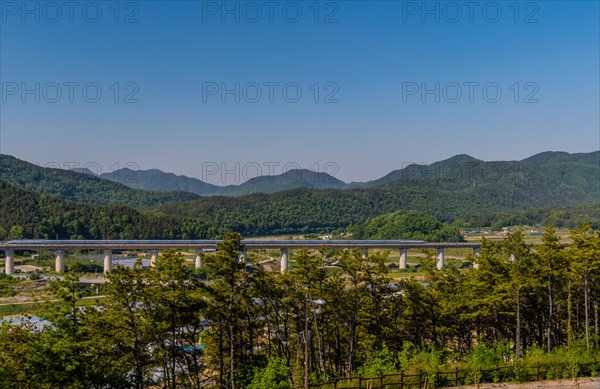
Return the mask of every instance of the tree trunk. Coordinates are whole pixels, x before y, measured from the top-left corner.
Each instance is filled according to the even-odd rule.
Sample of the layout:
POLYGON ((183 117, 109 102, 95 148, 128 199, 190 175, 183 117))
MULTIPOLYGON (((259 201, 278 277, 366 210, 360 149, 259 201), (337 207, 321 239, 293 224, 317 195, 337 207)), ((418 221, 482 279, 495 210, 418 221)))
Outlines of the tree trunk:
POLYGON ((552 348, 553 332, 553 320, 554 316, 553 307, 553 295, 551 278, 549 276, 548 284, 549 306, 548 330, 547 335, 547 344, 548 352, 550 352, 552 348))
POLYGON ((587 269, 584 273, 584 298, 585 320, 585 329, 586 345, 588 352, 590 348, 589 327, 589 301, 588 292, 588 278, 587 269))
MULTIPOLYGON (((353 296, 355 297, 354 308, 352 316, 350 332, 349 359, 349 364, 348 368, 350 376, 352 375, 352 370, 353 362, 355 337, 357 316, 358 306, 357 299, 356 301, 357 296, 353 296)), ((357 287, 355 283, 355 291, 357 287)))
POLYGON ((234 331, 234 327, 231 323, 229 327, 230 345, 230 373, 231 389, 235 389, 235 365, 234 361, 235 357, 234 331))
POLYGON ((594 303, 594 316, 595 336, 595 345, 596 349, 597 349, 599 345, 598 341, 599 333, 599 327, 598 329, 599 323, 598 307, 598 303, 596 300, 594 303))
POLYGON ((515 351, 515 355, 518 360, 520 358, 521 350, 521 332, 520 309, 520 291, 521 290, 517 289, 517 296, 516 301, 517 299, 516 310, 516 330, 515 351))
POLYGON ((225 371, 224 363, 224 359, 223 338, 223 334, 222 327, 223 326, 219 325, 218 335, 219 339, 218 357, 219 371, 219 382, 221 387, 225 386, 224 385, 224 369, 225 371))
POLYGON ((571 283, 569 279, 568 288, 567 313, 568 318, 567 329, 567 336, 568 338, 567 343, 570 349, 570 347, 571 343, 573 339, 573 333, 571 320, 572 314, 572 300, 571 287, 571 283))

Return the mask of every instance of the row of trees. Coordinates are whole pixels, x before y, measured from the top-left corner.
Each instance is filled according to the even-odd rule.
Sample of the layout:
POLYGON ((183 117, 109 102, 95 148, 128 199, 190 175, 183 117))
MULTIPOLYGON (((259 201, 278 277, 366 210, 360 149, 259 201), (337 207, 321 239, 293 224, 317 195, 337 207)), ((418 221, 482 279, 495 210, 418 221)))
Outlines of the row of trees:
POLYGON ((571 245, 563 246, 551 226, 547 229, 541 245, 532 250, 517 232, 500 243, 485 241, 476 261, 480 268, 463 270, 451 267, 436 271, 434 257, 424 261, 425 279, 390 280, 385 253, 375 253, 364 259, 358 251, 301 250, 293 253, 295 266, 283 275, 256 264, 239 262, 240 235, 228 234, 216 253, 205 255, 203 271, 196 273, 180 254, 170 251, 161 256, 154 270, 140 267, 113 269, 103 291, 106 296, 94 306, 78 307, 81 288, 74 273, 53 286, 63 304, 43 316, 53 324, 42 329, 11 325, 0 327, 0 386, 91 388, 146 387, 160 381, 163 387, 275 388, 302 385, 306 365, 312 381, 370 372, 383 356, 397 371, 411 368, 407 357, 420 351, 429 352, 439 364, 476 358, 483 345, 503 350, 500 363, 535 353, 571 349, 582 343, 584 352, 599 355, 600 234, 585 227, 573 231, 571 245))

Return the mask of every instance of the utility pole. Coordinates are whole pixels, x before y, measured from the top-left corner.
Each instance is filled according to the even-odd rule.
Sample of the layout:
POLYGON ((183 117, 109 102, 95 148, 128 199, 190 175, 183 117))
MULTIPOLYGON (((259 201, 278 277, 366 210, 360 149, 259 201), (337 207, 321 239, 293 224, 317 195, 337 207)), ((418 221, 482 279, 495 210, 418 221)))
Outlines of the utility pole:
MULTIPOLYGON (((305 351, 304 360, 304 388, 309 389, 308 379, 309 375, 308 353, 309 329, 309 315, 308 317, 309 309, 309 304, 325 305, 327 303, 323 299, 319 299, 315 300, 309 299, 307 295, 305 302, 305 323, 304 340, 305 346, 304 353, 305 351)), ((315 313, 315 321, 316 319, 316 311, 315 313)), ((314 305, 313 308, 314 311, 314 305)))
POLYGON ((309 302, 307 298, 305 301, 305 324, 304 341, 305 345, 304 366, 304 387, 305 389, 309 389, 308 380, 308 306, 309 302))

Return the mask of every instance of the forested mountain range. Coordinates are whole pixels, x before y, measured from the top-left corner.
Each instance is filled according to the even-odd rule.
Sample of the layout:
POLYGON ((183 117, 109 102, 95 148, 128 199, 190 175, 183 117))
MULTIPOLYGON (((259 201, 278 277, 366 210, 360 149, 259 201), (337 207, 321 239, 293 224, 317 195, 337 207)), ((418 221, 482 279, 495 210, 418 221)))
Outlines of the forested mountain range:
POLYGON ((448 159, 430 164, 424 164, 404 162, 401 168, 393 171, 381 178, 362 183, 358 182, 346 183, 327 173, 310 171, 305 169, 290 170, 283 174, 258 176, 240 184, 221 186, 213 185, 192 177, 167 173, 157 169, 135 171, 127 168, 103 174, 100 177, 127 185, 132 188, 150 190, 173 190, 190 192, 202 196, 241 196, 256 193, 272 193, 299 188, 314 189, 351 189, 380 186, 402 180, 452 180, 459 184, 476 185, 481 182, 488 184, 495 182, 501 185, 506 185, 507 181, 528 180, 535 174, 545 175, 547 180, 555 179, 560 186, 583 186, 582 190, 594 189, 595 181, 590 187, 588 178, 600 170, 600 151, 588 153, 544 152, 519 161, 483 161, 465 154, 457 155, 448 159))
POLYGON ((146 208, 169 202, 179 202, 199 198, 195 194, 179 191, 148 191, 133 189, 125 185, 75 171, 43 167, 23 161, 11 156, 0 154, 0 179, 22 189, 33 192, 57 197, 62 199, 97 205, 124 205, 136 208, 146 208))
POLYGON ((463 155, 429 166, 410 165, 379 180, 351 189, 334 189, 320 190, 298 189, 269 194, 254 194, 235 198, 222 196, 205 197, 184 203, 162 205, 157 208, 166 214, 197 219, 207 224, 235 230, 247 235, 279 234, 341 228, 351 225, 363 223, 374 217, 399 210, 412 210, 424 212, 446 222, 463 221, 477 224, 482 221, 493 222, 483 217, 490 214, 517 213, 534 208, 547 208, 596 203, 600 198, 600 153, 596 152, 588 155, 572 154, 573 162, 564 153, 539 155, 544 163, 511 161, 485 162, 463 155))
POLYGON ((429 164, 405 163, 401 169, 395 170, 381 178, 364 183, 352 183, 347 187, 354 187, 377 186, 394 182, 400 180, 427 179, 448 179, 476 184, 482 181, 489 183, 493 181, 500 182, 508 180, 530 180, 533 173, 539 173, 545 175, 550 179, 556 179, 567 185, 572 184, 579 185, 581 176, 600 169, 600 151, 588 153, 577 153, 571 154, 564 152, 554 152, 550 151, 537 154, 519 161, 483 161, 465 154, 456 155, 448 159, 429 164))
MULTIPOLYGON (((515 221, 524 224, 542 223, 549 220, 561 225, 572 226, 573 221, 597 221, 600 195, 600 152, 586 154, 544 153, 528 158, 526 162, 484 162, 462 155, 427 166, 409 165, 382 178, 356 187, 337 182, 342 189, 297 188, 269 194, 257 193, 237 197, 221 196, 200 197, 186 192, 161 192, 133 189, 121 184, 82 173, 39 167, 9 156, 0 156, 2 206, 0 224, 8 232, 15 225, 23 226, 25 237, 53 237, 56 233, 65 237, 108 238, 112 237, 183 238, 216 238, 227 230, 234 230, 246 236, 329 231, 366 223, 378 216, 402 210, 420 211, 447 223, 475 226, 488 226, 495 223, 515 221), (115 207, 98 207, 94 205, 111 205, 115 207), (110 222, 115 224, 115 230, 110 229, 110 222)), ((256 187, 261 185, 270 191, 282 182, 268 176, 246 184, 256 187)), ((301 177, 309 177, 309 173, 302 171, 301 177)), ((328 177, 318 175, 317 182, 328 177)))
MULTIPOLYGON (((266 208, 265 214, 257 215, 252 212, 242 212, 243 206, 249 198, 261 199, 269 195, 258 194, 237 198, 218 197, 212 198, 237 203, 236 207, 227 203, 216 213, 217 206, 205 214, 174 215, 152 210, 141 211, 123 206, 106 206, 88 205, 26 191, 0 180, 0 240, 24 238, 65 239, 210 239, 221 238, 226 230, 242 232, 246 235, 303 232, 323 232, 355 225, 368 224, 374 215, 379 215, 378 210, 362 205, 356 215, 359 204, 348 210, 338 207, 330 207, 336 203, 309 196, 309 191, 304 190, 304 194, 294 206, 284 207, 285 203, 279 200, 272 209, 266 208), (309 205, 302 213, 302 202, 309 205)), ((454 225, 488 226, 498 222, 500 226, 516 224, 541 224, 553 223, 558 226, 573 227, 583 222, 591 223, 594 228, 600 227, 600 202, 562 207, 535 208, 520 212, 489 213, 485 211, 468 217, 453 219, 454 225)), ((282 193, 270 195, 281 199, 282 193)))

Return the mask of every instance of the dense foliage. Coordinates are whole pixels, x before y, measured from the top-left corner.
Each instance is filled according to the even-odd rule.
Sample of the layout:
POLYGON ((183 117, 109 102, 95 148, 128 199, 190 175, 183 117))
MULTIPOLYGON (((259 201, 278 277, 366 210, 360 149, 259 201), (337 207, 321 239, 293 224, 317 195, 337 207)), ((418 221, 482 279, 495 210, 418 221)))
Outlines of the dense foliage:
POLYGON ((571 192, 572 198, 564 197, 555 197, 550 193, 539 192, 539 196, 531 197, 499 189, 473 188, 468 190, 447 188, 443 190, 443 185, 428 189, 411 188, 408 181, 401 181, 390 185, 367 189, 343 190, 326 190, 318 191, 301 189, 268 195, 258 194, 235 198, 225 197, 208 197, 185 203, 164 205, 158 208, 164 213, 192 219, 199 223, 237 231, 245 235, 260 235, 317 232, 344 228, 352 224, 361 224, 374 217, 400 210, 412 210, 426 213, 445 222, 477 220, 487 223, 491 221, 480 215, 502 212, 512 214, 525 211, 538 206, 557 208, 565 204, 591 201, 592 196, 583 195, 578 191, 571 192))
POLYGON ((78 309, 76 302, 81 294, 76 275, 69 275, 53 287, 63 302, 59 308, 43 315, 54 324, 41 330, 5 324, 0 328, 0 382, 2 387, 141 388, 161 382, 162 387, 279 388, 303 385, 305 365, 311 381, 321 381, 333 377, 423 371, 435 381, 436 374, 450 365, 469 369, 469 382, 478 383, 489 366, 511 364, 511 374, 488 379, 525 379, 524 363, 554 361, 556 368, 544 372, 545 378, 578 376, 580 364, 600 357, 599 311, 600 295, 600 234, 585 227, 573 231, 571 246, 563 246, 550 226, 534 252, 517 232, 502 242, 485 242, 476 261, 479 269, 446 268, 437 271, 433 257, 425 261, 426 280, 407 279, 391 282, 383 255, 375 252, 366 261, 358 250, 332 252, 299 250, 293 253, 295 267, 283 274, 266 271, 257 263, 239 263, 240 235, 228 234, 216 253, 206 254, 202 273, 185 266, 182 255, 168 251, 158 259, 155 271, 137 266, 131 269, 117 268, 110 273, 100 308, 78 309), (336 269, 324 265, 337 263, 336 269))
MULTIPOLYGON (((501 226, 515 224, 540 224, 553 223, 559 226, 573 227, 586 220, 596 227, 600 219, 598 199, 600 192, 600 152, 584 154, 544 153, 521 162, 483 162, 467 156, 459 156, 431 165, 410 165, 383 178, 352 189, 296 189, 270 194, 254 194, 235 198, 214 196, 185 201, 198 196, 179 192, 157 192, 137 190, 87 174, 39 167, 5 155, 0 155, 1 193, 0 239, 17 236, 28 237, 98 238, 139 237, 215 238, 230 230, 249 236, 300 233, 320 233, 362 225, 381 215, 408 210, 423 212, 445 223, 466 227, 501 226), (114 206, 105 208, 75 205, 58 199, 114 206), (138 213, 124 206, 147 209, 138 213)), ((285 189, 287 184, 280 178, 271 180, 263 178, 247 184, 269 186, 268 191, 285 189)), ((312 178, 305 172, 301 181, 322 181, 327 177, 317 176, 312 178)))
POLYGON ((550 224, 560 227, 574 228, 584 223, 589 223, 595 230, 600 228, 600 202, 593 202, 591 203, 561 207, 554 207, 534 208, 518 212, 507 212, 487 213, 483 212, 478 215, 473 215, 468 217, 463 221, 466 226, 473 226, 499 228, 504 226, 525 225, 546 225, 550 224))
MULTIPOLYGON (((599 189, 597 180, 589 180, 594 172, 600 171, 600 151, 571 154, 563 152, 549 152, 541 153, 520 161, 505 161, 485 162, 464 154, 428 165, 403 162, 402 169, 394 170, 382 178, 364 183, 353 183, 347 184, 326 173, 292 169, 276 175, 260 175, 238 185, 217 186, 209 184, 197 179, 163 172, 157 169, 132 171, 128 169, 102 174, 103 178, 123 183, 133 188, 155 190, 179 190, 191 192, 203 196, 238 196, 256 193, 273 193, 298 188, 327 189, 348 189, 380 186, 403 180, 415 180, 422 183, 441 179, 454 181, 464 188, 480 185, 500 185, 509 188, 517 188, 534 196, 539 189, 552 189, 549 185, 557 187, 552 190, 571 190, 577 187, 586 191, 594 188, 599 189), (544 188, 540 188, 536 182, 542 179, 544 188)), ((233 172, 241 175, 239 169, 233 172)), ((242 180, 250 177, 237 177, 242 180)))
POLYGON ((64 239, 134 239, 173 238, 180 236, 178 224, 173 219, 152 213, 139 211, 123 206, 93 206, 67 201, 44 195, 39 195, 21 190, 0 180, 0 240, 7 239, 37 238, 54 239, 58 237, 64 239))
POLYGON ((410 239, 423 240, 431 242, 456 242, 464 240, 459 230, 456 226, 445 225, 433 217, 417 211, 399 211, 392 213, 379 216, 370 220, 365 225, 350 226, 349 229, 357 239, 382 239, 386 240, 401 239, 410 239))
MULTIPOLYGON (((207 208, 199 217, 175 215, 170 211, 140 211, 122 206, 93 206, 58 199, 54 197, 27 192, 0 180, 0 239, 40 238, 87 239, 168 239, 172 238, 189 239, 215 239, 223 235, 227 228, 251 235, 289 233, 328 232, 353 225, 352 229, 360 231, 360 226, 380 214, 375 210, 354 201, 346 212, 337 205, 333 197, 323 201, 320 192, 305 192, 295 200, 266 202, 264 197, 288 199, 285 193, 266 195, 252 195, 253 201, 248 198, 210 198, 222 205, 207 208), (306 203, 304 208, 298 203, 306 203)), ((453 225, 476 226, 526 224, 542 224, 553 221, 559 226, 572 227, 588 220, 596 227, 600 218, 600 207, 596 202, 591 204, 558 208, 530 209, 526 211, 476 215, 470 216, 464 220, 454 219, 453 225)), ((442 236, 433 236, 431 240, 454 240, 456 230, 446 225, 442 236)))
POLYGON ((59 169, 46 168, 25 162, 10 156, 0 154, 0 179, 20 188, 31 192, 53 196, 66 200, 99 205, 118 205, 139 208, 146 208, 161 204, 172 202, 179 202, 193 199, 199 196, 190 193, 180 192, 156 192, 131 189, 127 186, 78 172, 59 169))
MULTIPOLYGON (((282 234, 298 232, 314 232, 344 228, 352 224, 362 224, 376 216, 401 210, 410 210, 424 212, 445 222, 457 221, 491 223, 495 223, 484 215, 504 213, 506 221, 510 221, 510 216, 536 208, 543 208, 588 205, 577 209, 575 213, 597 213, 597 203, 600 192, 600 152, 582 155, 572 154, 569 161, 564 158, 540 158, 549 163, 525 162, 484 162, 466 158, 456 158, 432 165, 413 165, 355 189, 329 190, 298 189, 270 194, 254 194, 237 198, 223 197, 206 197, 184 203, 163 205, 158 208, 166 213, 189 218, 206 225, 217 226, 225 230, 234 230, 246 235, 282 234)), ((546 218, 570 226, 582 219, 562 214, 546 218)))

